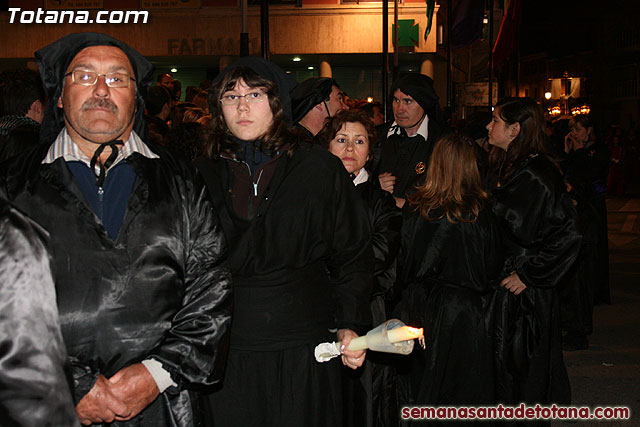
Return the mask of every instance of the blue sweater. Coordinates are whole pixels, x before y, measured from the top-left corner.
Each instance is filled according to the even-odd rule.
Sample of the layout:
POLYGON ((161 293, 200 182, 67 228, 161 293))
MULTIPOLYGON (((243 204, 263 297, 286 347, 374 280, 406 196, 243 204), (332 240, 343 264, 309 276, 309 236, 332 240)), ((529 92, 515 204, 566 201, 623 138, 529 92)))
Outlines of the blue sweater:
POLYGON ((96 176, 85 163, 77 161, 71 161, 66 163, 71 171, 76 182, 80 187, 93 211, 102 223, 110 237, 115 241, 117 237, 125 215, 129 197, 132 191, 136 176, 134 170, 125 160, 110 168, 102 187, 96 186, 96 176))

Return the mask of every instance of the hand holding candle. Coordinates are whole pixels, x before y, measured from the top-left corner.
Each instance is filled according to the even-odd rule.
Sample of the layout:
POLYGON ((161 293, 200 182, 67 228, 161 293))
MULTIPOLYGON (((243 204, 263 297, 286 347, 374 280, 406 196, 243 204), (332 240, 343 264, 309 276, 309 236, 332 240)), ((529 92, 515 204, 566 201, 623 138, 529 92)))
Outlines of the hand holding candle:
MULTIPOLYGON (((351 339, 348 343, 348 349, 342 351, 347 351, 347 358, 352 352, 368 349, 375 351, 408 355, 413 349, 414 344, 413 339, 418 338, 424 349, 423 329, 405 326, 404 323, 396 319, 392 319, 385 322, 367 333, 367 335, 362 337, 355 337, 355 333, 352 332, 351 339)), ((315 354, 317 361, 324 362, 341 354, 340 347, 346 342, 341 339, 341 342, 329 343, 321 343, 315 349, 315 354)))
POLYGON ((366 354, 366 349, 359 349, 355 350, 351 349, 350 344, 354 339, 358 339, 357 333, 349 329, 340 329, 337 334, 338 337, 341 351, 341 360, 344 365, 352 369, 356 369, 362 366, 364 362, 366 354))
MULTIPOLYGON (((387 330, 387 338, 389 343, 393 343, 421 338, 423 335, 423 328, 415 328, 407 326, 402 326, 387 330)), ((372 343, 368 343, 368 336, 363 336, 351 340, 348 350, 360 350, 370 348, 372 343)))

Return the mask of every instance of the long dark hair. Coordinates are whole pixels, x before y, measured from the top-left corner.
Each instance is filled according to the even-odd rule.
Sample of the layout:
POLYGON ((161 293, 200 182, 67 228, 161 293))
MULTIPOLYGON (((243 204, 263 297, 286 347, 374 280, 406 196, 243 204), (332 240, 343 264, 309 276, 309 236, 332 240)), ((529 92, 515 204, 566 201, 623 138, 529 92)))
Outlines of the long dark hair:
POLYGON ((221 109, 221 97, 228 91, 232 90, 241 78, 249 88, 260 88, 265 92, 273 115, 273 123, 267 132, 261 139, 260 149, 265 152, 275 153, 287 145, 288 155, 292 154, 296 144, 293 132, 284 120, 284 112, 278 94, 278 87, 271 81, 263 78, 250 68, 244 67, 236 67, 231 70, 213 86, 209 92, 209 101, 210 111, 215 112, 215 116, 211 123, 210 133, 204 146, 203 153, 206 157, 211 159, 218 158, 222 153, 230 157, 235 157, 239 146, 224 119, 221 109))
POLYGON ((507 97, 500 100, 495 107, 500 117, 509 125, 520 123, 520 130, 518 134, 511 142, 506 151, 494 146, 490 152, 489 161, 490 167, 495 174, 498 180, 506 178, 514 172, 519 163, 531 155, 546 153, 545 119, 541 108, 533 99, 526 97, 507 97))
POLYGON ((408 197, 408 201, 412 204, 415 210, 419 210, 422 216, 428 220, 440 219, 446 215, 449 222, 474 222, 488 199, 488 194, 482 189, 482 182, 477 164, 475 142, 463 136, 455 134, 449 134, 439 139, 434 148, 424 184, 416 188, 416 192, 408 197), (434 210, 443 210, 442 214, 433 216, 434 210))

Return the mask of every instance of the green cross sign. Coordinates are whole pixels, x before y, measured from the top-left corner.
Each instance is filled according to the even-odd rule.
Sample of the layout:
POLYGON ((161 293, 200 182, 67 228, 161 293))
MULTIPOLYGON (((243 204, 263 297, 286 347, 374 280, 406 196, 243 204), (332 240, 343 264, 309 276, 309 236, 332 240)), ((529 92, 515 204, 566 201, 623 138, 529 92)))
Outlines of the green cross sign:
MULTIPOLYGON (((404 20, 398 20, 398 26, 399 30, 398 35, 398 47, 413 47, 418 45, 419 41, 419 28, 418 24, 414 24, 415 21, 412 19, 408 19, 404 20)), ((395 37, 395 25, 393 28, 393 34, 395 37)))

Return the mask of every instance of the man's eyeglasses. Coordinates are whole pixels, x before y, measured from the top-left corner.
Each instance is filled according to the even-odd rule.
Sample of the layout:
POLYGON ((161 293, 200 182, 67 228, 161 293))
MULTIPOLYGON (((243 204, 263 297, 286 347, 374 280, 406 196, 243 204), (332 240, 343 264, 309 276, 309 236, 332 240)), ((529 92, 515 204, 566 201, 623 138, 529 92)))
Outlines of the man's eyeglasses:
POLYGON ((96 84, 100 76, 105 76, 105 83, 108 87, 115 88, 124 88, 129 87, 131 81, 135 82, 135 78, 132 77, 125 73, 117 72, 102 74, 93 71, 75 70, 64 75, 66 76, 72 76, 73 83, 85 86, 91 86, 96 84))
POLYGON ((229 106, 233 106, 239 103, 241 98, 244 98, 247 103, 254 103, 263 102, 267 97, 266 93, 260 92, 251 92, 244 95, 231 94, 222 96, 220 102, 224 105, 229 106))

